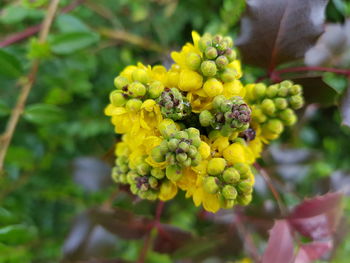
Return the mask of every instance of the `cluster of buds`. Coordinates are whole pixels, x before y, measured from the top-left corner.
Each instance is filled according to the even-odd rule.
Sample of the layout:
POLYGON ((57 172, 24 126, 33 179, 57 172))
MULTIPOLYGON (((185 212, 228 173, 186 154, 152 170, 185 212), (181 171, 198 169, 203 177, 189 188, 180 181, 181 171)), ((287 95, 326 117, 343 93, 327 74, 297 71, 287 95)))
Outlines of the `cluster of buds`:
POLYGON ((123 184, 127 184, 127 176, 126 176, 130 169, 129 170, 128 162, 128 158, 125 156, 118 156, 115 163, 117 165, 113 167, 112 172, 112 177, 115 182, 123 184))
POLYGON ((177 131, 173 133, 169 136, 166 135, 164 139, 159 146, 153 148, 151 155, 154 161, 159 163, 166 162, 167 164, 166 172, 166 176, 169 180, 174 181, 179 180, 182 176, 182 172, 183 168, 192 166, 196 166, 200 164, 201 160, 201 156, 198 150, 201 144, 200 134, 198 130, 194 128, 189 128, 181 131, 177 131))
POLYGON ((302 94, 302 89, 300 85, 295 85, 290 81, 282 81, 284 82, 268 86, 264 84, 260 83, 250 86, 247 93, 247 99, 252 106, 253 111, 252 116, 253 121, 260 124, 262 128, 262 132, 265 137, 270 140, 277 138, 283 130, 285 126, 290 126, 295 124, 297 117, 294 111, 302 107, 304 103, 304 100, 302 94))
POLYGON ((222 207, 227 208, 231 208, 234 204, 246 205, 251 201, 253 188, 253 183, 251 171, 249 165, 242 163, 237 163, 232 166, 227 166, 227 161, 223 158, 212 158, 208 163, 207 171, 208 175, 203 182, 204 190, 210 193, 219 195, 219 199, 222 203, 222 207))
POLYGON ((212 110, 205 110, 201 112, 199 116, 200 124, 204 127, 211 127, 216 130, 220 130, 221 134, 226 137, 231 135, 235 132, 242 132, 248 129, 251 116, 251 111, 249 107, 244 100, 240 97, 236 96, 229 99, 227 99, 222 95, 214 97, 212 105, 212 110))
POLYGON ((189 102, 182 94, 178 89, 174 88, 165 88, 164 90, 159 97, 157 101, 160 106, 162 115, 168 118, 176 121, 179 120, 183 119, 188 116, 191 112, 191 106, 189 102))

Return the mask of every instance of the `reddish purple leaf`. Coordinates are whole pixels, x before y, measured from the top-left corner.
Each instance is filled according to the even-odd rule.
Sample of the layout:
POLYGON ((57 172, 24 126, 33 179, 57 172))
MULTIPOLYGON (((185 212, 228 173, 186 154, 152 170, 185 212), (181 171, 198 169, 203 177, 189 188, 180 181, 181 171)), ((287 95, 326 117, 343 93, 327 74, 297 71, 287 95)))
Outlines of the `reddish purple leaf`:
POLYGON ((331 241, 315 241, 308 244, 302 245, 299 250, 294 263, 310 263, 314 261, 315 260, 319 259, 331 250, 333 246, 331 241))
POLYGON ((343 99, 341 100, 340 109, 342 120, 342 125, 344 125, 350 127, 350 77, 349 80, 349 86, 345 92, 344 96, 343 94, 343 99))
POLYGON ((262 259, 262 263, 289 263, 293 262, 294 256, 294 247, 293 238, 290 227, 288 221, 284 220, 277 220, 273 227, 270 231, 270 235, 267 246, 262 259))
POLYGON ((337 226, 339 222, 340 217, 342 213, 341 205, 342 193, 330 193, 328 194, 311 199, 305 201, 301 204, 296 207, 292 213, 288 218, 288 220, 293 228, 305 236, 313 239, 314 240, 318 240, 330 237, 334 233, 337 226))
POLYGON ((324 12, 328 0, 248 0, 246 14, 241 21, 241 33, 236 43, 243 55, 244 62, 249 64, 267 68, 271 70, 282 63, 292 61, 303 57, 306 51, 312 46, 323 31, 324 19, 324 12))

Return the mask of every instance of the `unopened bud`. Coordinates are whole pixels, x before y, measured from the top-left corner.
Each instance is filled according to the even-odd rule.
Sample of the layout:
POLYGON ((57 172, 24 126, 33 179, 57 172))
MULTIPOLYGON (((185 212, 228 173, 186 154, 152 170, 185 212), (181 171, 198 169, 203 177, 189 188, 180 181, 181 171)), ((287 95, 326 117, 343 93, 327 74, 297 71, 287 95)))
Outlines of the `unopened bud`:
POLYGON ((138 99, 129 99, 131 100, 127 101, 126 105, 126 109, 129 111, 135 112, 139 111, 142 105, 142 101, 138 99))
POLYGON ((129 82, 127 78, 122 76, 119 76, 114 79, 114 84, 117 89, 121 90, 129 84, 129 82))
POLYGON ((223 89, 223 86, 221 82, 215 78, 210 78, 204 83, 203 88, 204 92, 210 97, 213 97, 218 95, 222 93, 223 89))
POLYGON ((220 78, 225 82, 229 82, 233 81, 237 78, 238 74, 236 70, 231 68, 225 68, 223 72, 220 74, 220 78))
POLYGON ((149 173, 151 168, 150 165, 149 165, 146 163, 142 163, 140 164, 136 167, 136 171, 141 175, 145 175, 149 173))
POLYGON ((205 127, 210 126, 212 122, 214 117, 213 116, 208 110, 205 110, 201 112, 199 116, 199 119, 201 126, 205 127))
POLYGON ((246 195, 239 195, 237 199, 237 200, 240 205, 244 205, 244 206, 249 204, 250 203, 252 199, 252 195, 250 194, 246 195))
POLYGON ((176 160, 181 163, 182 163, 187 160, 187 154, 185 153, 178 153, 180 154, 176 154, 176 160))
POLYGON ((150 177, 148 180, 148 182, 151 188, 156 189, 158 186, 158 180, 154 177, 150 177))
POLYGON ((182 170, 180 166, 176 165, 169 165, 171 166, 167 166, 166 171, 166 175, 168 179, 172 181, 176 181, 180 179, 182 176, 182 170))
POLYGON ((205 54, 206 58, 211 59, 215 59, 218 55, 216 48, 212 47, 207 47, 205 51, 205 54))
POLYGON ((150 98, 154 99, 159 97, 160 95, 164 90, 164 85, 159 81, 155 81, 151 83, 149 87, 149 90, 148 90, 150 98))
POLYGON ((290 87, 289 90, 289 95, 298 95, 302 93, 302 87, 299 85, 294 85, 290 87))
POLYGON ((292 108, 296 110, 296 109, 300 109, 304 104, 304 100, 302 95, 294 95, 289 98, 289 102, 292 108))
POLYGON ((142 83, 138 82, 134 82, 129 85, 128 93, 129 91, 130 96, 134 97, 138 97, 143 96, 146 94, 146 88, 142 83))
POLYGON ((239 190, 244 193, 251 193, 252 189, 252 183, 250 181, 246 180, 244 181, 239 182, 238 187, 239 190))
POLYGON ((280 112, 278 116, 282 120, 285 125, 290 126, 294 125, 297 120, 297 118, 293 110, 291 109, 286 109, 281 112, 280 112))
POLYGON ((215 76, 217 72, 217 67, 215 63, 216 62, 210 61, 205 61, 201 63, 201 70, 204 76, 211 77, 215 76))
POLYGON ((212 42, 209 36, 204 36, 199 40, 198 44, 199 48, 202 52, 205 52, 206 48, 212 44, 212 42))
POLYGON ((286 99, 284 98, 275 98, 274 101, 274 103, 277 109, 280 110, 286 109, 288 107, 288 103, 286 99))
POLYGON ((274 102, 270 99, 264 99, 261 104, 261 108, 265 114, 270 115, 268 116, 273 116, 276 110, 274 102))
POLYGON ((224 69, 225 67, 229 62, 226 56, 222 55, 218 57, 217 57, 215 61, 216 64, 219 69, 224 69))
POLYGON ((236 59, 236 55, 237 56, 235 51, 230 48, 226 50, 224 55, 226 56, 229 62, 230 63, 236 59))
POLYGON ((262 83, 259 83, 255 85, 253 89, 254 94, 256 99, 260 99, 264 97, 265 97, 266 91, 266 85, 262 83))
POLYGON ((222 194, 224 198, 228 200, 232 200, 236 199, 237 195, 237 192, 235 188, 231 185, 225 185, 222 190, 222 194))
POLYGON ((201 63, 201 57, 197 54, 193 52, 191 53, 189 53, 186 58, 186 63, 189 68, 193 70, 197 70, 200 67, 201 63))
POLYGON ((110 95, 110 100, 113 105, 113 106, 118 107, 124 106, 126 102, 126 100, 123 94, 117 90, 113 91, 110 95))
POLYGON ((271 85, 267 87, 266 93, 267 97, 271 98, 275 98, 273 97, 277 96, 278 91, 279 89, 279 85, 277 84, 273 84, 275 85, 271 85))
POLYGON ((149 81, 149 77, 146 71, 147 70, 141 69, 135 69, 132 74, 132 79, 136 82, 140 82, 144 84, 147 84, 149 81))
POLYGON ((208 163, 207 170, 208 174, 213 175, 217 175, 221 174, 224 170, 227 164, 225 159, 223 158, 212 158, 208 163))
POLYGON ((224 95, 218 95, 220 96, 216 96, 213 100, 212 104, 213 108, 218 110, 219 109, 220 109, 221 104, 225 102, 226 99, 224 95))
POLYGON ((241 176, 249 173, 250 171, 249 165, 248 165, 244 163, 236 163, 235 165, 234 163, 234 168, 238 171, 241 176))
POLYGON ((225 171, 223 173, 223 179, 226 183, 233 184, 237 183, 240 179, 240 175, 237 170, 232 167, 231 168, 225 169, 225 171))
POLYGON ((165 156, 161 151, 159 146, 158 146, 154 148, 153 148, 151 152, 152 159, 156 162, 161 162, 165 161, 165 156))
POLYGON ((164 170, 163 170, 159 168, 153 168, 151 171, 151 175, 156 178, 159 179, 165 178, 164 177, 165 175, 164 170))
POLYGON ((205 191, 209 193, 214 194, 218 192, 219 188, 218 184, 216 182, 217 179, 215 177, 209 176, 204 179, 203 187, 205 191))

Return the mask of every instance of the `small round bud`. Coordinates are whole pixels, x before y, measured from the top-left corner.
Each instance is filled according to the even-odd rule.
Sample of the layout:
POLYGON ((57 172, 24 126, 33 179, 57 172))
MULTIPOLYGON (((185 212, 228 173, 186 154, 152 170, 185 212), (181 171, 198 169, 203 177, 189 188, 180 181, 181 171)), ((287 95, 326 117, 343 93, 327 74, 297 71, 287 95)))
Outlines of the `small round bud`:
POLYGON ((252 187, 252 183, 246 180, 244 181, 239 182, 238 187, 239 190, 244 193, 251 193, 252 187))
POLYGON ((145 95, 147 90, 146 91, 146 87, 141 83, 139 82, 134 82, 129 85, 128 93, 129 91, 130 96, 135 97, 140 97, 145 95))
POLYGON ((142 105, 142 101, 138 99, 129 99, 131 100, 127 101, 126 105, 126 109, 130 111, 135 112, 139 111, 142 105))
POLYGON ((215 61, 216 64, 219 69, 224 69, 225 67, 229 62, 226 56, 222 55, 218 57, 217 57, 215 61))
POLYGON ((206 58, 211 59, 215 59, 218 55, 216 48, 212 47, 207 47, 205 51, 205 54, 206 58))
POLYGON ((299 85, 294 85, 290 87, 289 90, 289 95, 297 95, 302 93, 302 87, 299 85))
POLYGON ((204 179, 203 186, 204 190, 209 193, 214 194, 218 192, 219 188, 218 184, 216 182, 217 179, 215 177, 209 176, 204 179))
POLYGON ((184 142, 180 142, 178 146, 178 148, 185 152, 188 152, 190 147, 188 143, 184 142))
POLYGON ((181 163, 182 163, 187 160, 187 154, 185 153, 178 153, 180 154, 176 154, 176 160, 181 163))
POLYGON ((284 85, 286 86, 282 86, 280 83, 279 89, 277 95, 280 97, 287 97, 288 95, 289 90, 288 86, 284 85))
POLYGON ((283 125, 281 121, 277 119, 270 119, 264 126, 265 129, 266 127, 268 131, 272 133, 280 134, 283 130, 283 125))
POLYGON ((220 96, 216 96, 213 100, 212 105, 214 109, 220 109, 220 107, 222 104, 223 103, 224 103, 226 99, 224 95, 218 95, 220 96))
POLYGON ((293 82, 292 82, 288 80, 285 80, 279 83, 281 89, 282 88, 286 88, 288 89, 292 87, 293 86, 293 82))
POLYGON ((187 134, 188 132, 189 138, 190 138, 194 136, 200 136, 200 133, 198 129, 192 127, 187 129, 187 134))
POLYGON ((204 76, 210 77, 215 76, 217 72, 217 68, 215 62, 211 61, 205 61, 201 63, 201 70, 204 76))
POLYGON ((194 158, 197 154, 198 152, 197 148, 192 145, 190 146, 189 147, 188 151, 188 155, 190 158, 194 158))
POLYGON ((147 84, 149 81, 149 77, 146 71, 147 70, 141 69, 137 69, 132 72, 132 77, 133 81, 138 82, 142 82, 140 83, 147 84))
POLYGON ((236 169, 232 167, 231 168, 225 169, 225 171, 223 173, 223 179, 226 183, 233 184, 237 183, 240 179, 240 175, 236 169))
POLYGON ((289 102, 290 104, 293 109, 300 109, 304 104, 304 100, 302 96, 300 95, 294 95, 289 98, 289 102))
POLYGON ((199 118, 200 124, 204 127, 210 126, 214 118, 212 114, 207 110, 205 110, 200 113, 199 118))
POLYGON ((237 192, 235 188, 231 185, 225 185, 222 190, 222 194, 224 198, 228 200, 232 200, 236 199, 237 195, 237 192))
POLYGON ((198 146, 198 151, 201 157, 204 159, 208 158, 210 155, 210 150, 211 150, 209 145, 206 143, 201 141, 199 147, 198 146))
POLYGON ((288 126, 292 126, 297 120, 297 118, 293 110, 291 109, 286 109, 282 111, 278 115, 281 120, 282 120, 284 124, 288 126))
POLYGON ((232 48, 233 46, 233 41, 231 37, 226 36, 226 37, 223 38, 223 41, 225 41, 227 45, 228 48, 232 48))
POLYGON ((114 84, 117 89, 121 90, 129 84, 129 82, 127 78, 122 76, 119 76, 114 79, 114 84))
POLYGON ((264 99, 261 104, 261 108, 264 113, 270 116, 273 116, 276 110, 274 102, 270 99, 264 99))
POLYGON ((237 200, 240 205, 244 205, 244 206, 249 204, 250 203, 252 199, 252 195, 250 194, 246 195, 239 195, 237 198, 237 200))
POLYGON ((217 175, 221 174, 224 170, 226 166, 226 160, 223 158, 212 158, 208 163, 207 170, 208 174, 213 175, 217 175))
POLYGON ((205 36, 204 36, 199 40, 198 44, 199 48, 202 52, 205 52, 206 48, 212 44, 212 42, 210 38, 211 37, 205 36))
POLYGON ((233 62, 236 58, 237 57, 236 52, 232 49, 230 48, 226 50, 224 55, 226 56, 229 62, 229 63, 233 62))
POLYGON ((236 163, 235 165, 234 163, 234 168, 238 171, 241 176, 249 173, 250 171, 249 165, 248 165, 244 163, 236 163))
POLYGON ((160 179, 164 178, 165 174, 163 169, 162 171, 160 168, 153 168, 151 171, 151 175, 156 178, 159 179, 160 179))
POLYGON ((275 85, 271 85, 267 87, 266 93, 267 97, 271 98, 275 98, 273 97, 277 96, 278 91, 279 89, 279 85, 277 84, 273 84, 275 85))
POLYGON ((166 171, 166 175, 168 179, 172 181, 176 181, 180 179, 182 176, 182 170, 180 166, 176 165, 169 165, 171 166, 167 166, 166 171))
POLYGON ((224 38, 220 35, 215 35, 213 38, 212 42, 214 46, 218 46, 223 39, 224 38))
POLYGON ((163 137, 168 138, 172 137, 178 130, 178 129, 174 121, 170 119, 165 119, 159 124, 158 128, 160 132, 163 137))
POLYGON ((193 70, 197 70, 200 67, 201 63, 201 57, 197 54, 193 52, 191 52, 191 54, 190 52, 186 58, 186 63, 189 68, 193 70))
POLYGON ((148 182, 151 188, 156 189, 158 186, 158 180, 154 177, 150 177, 148 180, 148 182))
POLYGON ((274 103, 277 109, 280 110, 286 109, 288 107, 288 103, 286 99, 284 98, 275 98, 274 101, 274 103))
POLYGON ((221 94, 223 90, 223 86, 221 82, 215 78, 210 78, 204 83, 203 88, 204 92, 210 97, 213 97, 221 94))
POLYGON ((255 85, 253 90, 255 97, 255 98, 260 99, 264 97, 265 97, 266 91, 266 85, 262 83, 259 83, 255 85))
POLYGON ((191 165, 194 166, 198 166, 200 163, 202 159, 201 154, 197 153, 193 158, 191 162, 191 165))
POLYGON ((235 80, 237 78, 238 74, 236 70, 231 68, 225 68, 223 72, 220 75, 220 79, 221 77, 222 81, 227 82, 231 82, 235 80))
POLYGON ((141 175, 145 175, 149 173, 151 168, 150 165, 149 165, 146 163, 143 163, 139 164, 136 168, 137 173, 139 173, 141 175))
POLYGON ((159 146, 158 146, 154 148, 153 148, 151 152, 152 159, 156 162, 161 162, 165 161, 165 156, 161 151, 159 146))
POLYGON ((113 91, 110 95, 110 100, 113 105, 113 106, 118 107, 124 106, 126 102, 126 100, 123 94, 117 90, 113 91))
POLYGON ((178 148, 179 140, 175 138, 171 139, 170 139, 168 143, 168 147, 170 151, 174 151, 178 148))
POLYGON ((188 133, 185 131, 180 131, 175 134, 175 138, 180 139, 178 140, 183 139, 188 139, 189 137, 188 138, 188 133))
POLYGON ((154 99, 159 97, 164 90, 164 85, 159 81, 155 81, 151 83, 149 87, 149 90, 148 90, 150 98, 154 99))

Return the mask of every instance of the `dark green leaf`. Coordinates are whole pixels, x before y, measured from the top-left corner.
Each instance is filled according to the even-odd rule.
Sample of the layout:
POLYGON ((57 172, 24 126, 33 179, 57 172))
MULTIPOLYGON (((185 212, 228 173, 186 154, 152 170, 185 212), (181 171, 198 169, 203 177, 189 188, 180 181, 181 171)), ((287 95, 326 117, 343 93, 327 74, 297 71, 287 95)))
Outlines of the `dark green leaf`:
POLYGON ((42 125, 56 123, 63 121, 65 116, 64 117, 64 112, 58 107, 54 105, 44 104, 33 104, 29 106, 25 110, 24 114, 24 118, 28 121, 33 123, 42 125))
POLYGON ((9 77, 15 78, 20 76, 22 71, 22 67, 20 61, 14 56, 3 49, 0 49, 0 75, 3 75, 9 77))
POLYGON ((69 14, 62 14, 58 16, 56 20, 56 24, 60 31, 63 32, 78 32, 89 31, 89 29, 81 20, 74 16, 69 14))
POLYGON ((37 232, 35 228, 34 227, 30 227, 26 225, 19 224, 17 225, 11 225, 4 227, 0 228, 0 242, 2 242, 6 244, 22 244, 32 240, 36 237, 37 232))
POLYGON ((323 32, 324 16, 325 8, 328 0, 249 0, 247 3, 247 10, 246 14, 241 21, 240 35, 236 43, 242 53, 244 62, 249 64, 259 66, 271 70, 280 64, 302 58, 304 54, 315 42, 318 36, 323 32))
POLYGON ((99 40, 99 35, 93 32, 66 32, 68 33, 63 33, 55 36, 52 38, 51 45, 52 51, 57 54, 64 55, 70 54, 87 47, 95 43, 99 40))

